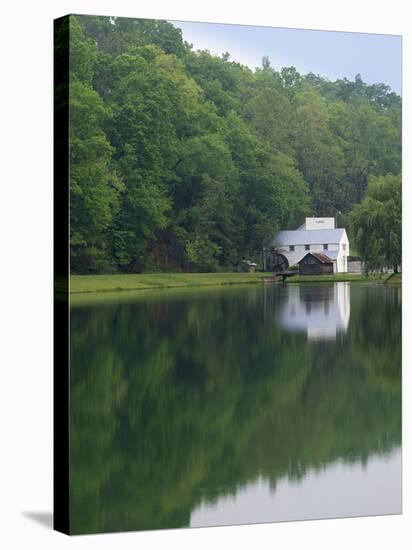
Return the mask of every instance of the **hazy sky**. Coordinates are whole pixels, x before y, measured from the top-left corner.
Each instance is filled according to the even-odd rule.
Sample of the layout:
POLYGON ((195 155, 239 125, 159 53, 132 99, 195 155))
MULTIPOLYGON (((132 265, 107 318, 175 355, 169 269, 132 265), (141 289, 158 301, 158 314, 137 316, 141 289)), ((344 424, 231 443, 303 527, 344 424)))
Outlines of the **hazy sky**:
POLYGON ((208 49, 211 53, 220 55, 228 50, 232 59, 253 68, 261 65, 262 56, 269 56, 272 66, 277 69, 286 66, 294 66, 303 74, 312 72, 333 80, 344 77, 353 80, 356 74, 360 73, 364 81, 370 84, 383 82, 391 87, 396 93, 401 93, 401 37, 392 35, 322 31, 204 23, 195 23, 172 21, 174 25, 182 29, 184 39, 193 45, 194 49, 208 49))

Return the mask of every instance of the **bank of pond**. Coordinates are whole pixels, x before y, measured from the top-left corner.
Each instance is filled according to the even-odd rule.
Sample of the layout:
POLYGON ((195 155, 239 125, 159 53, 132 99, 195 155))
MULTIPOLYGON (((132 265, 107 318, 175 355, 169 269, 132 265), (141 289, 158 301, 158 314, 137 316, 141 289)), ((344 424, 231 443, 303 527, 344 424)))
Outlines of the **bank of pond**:
MULTIPOLYGON (((70 294, 140 290, 192 287, 249 284, 255 284, 267 281, 271 274, 260 272, 251 273, 154 273, 134 274, 70 275, 70 294)), ((289 283, 345 282, 387 282, 393 284, 401 284, 401 274, 366 275, 362 274, 339 273, 327 275, 294 275, 285 281, 289 283)), ((64 292, 65 284, 56 284, 57 291, 64 292)))

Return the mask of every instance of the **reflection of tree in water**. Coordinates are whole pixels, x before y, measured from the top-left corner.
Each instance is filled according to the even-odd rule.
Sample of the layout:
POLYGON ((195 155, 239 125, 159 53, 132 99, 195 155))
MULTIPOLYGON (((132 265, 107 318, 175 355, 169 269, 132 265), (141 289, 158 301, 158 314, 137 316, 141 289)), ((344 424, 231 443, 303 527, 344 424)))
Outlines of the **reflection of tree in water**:
POLYGON ((107 531, 188 526, 191 511, 201 498, 211 502, 222 494, 235 493, 238 487, 263 475, 274 488, 281 475, 299 480, 309 467, 320 468, 337 459, 366 461, 370 453, 387 451, 400 443, 400 347, 399 304, 393 299, 397 289, 363 289, 352 294, 351 324, 345 339, 337 342, 309 342, 302 334, 282 332, 273 321, 279 306, 279 290, 254 288, 201 294, 196 297, 77 308, 72 311, 71 519, 73 532, 107 531))

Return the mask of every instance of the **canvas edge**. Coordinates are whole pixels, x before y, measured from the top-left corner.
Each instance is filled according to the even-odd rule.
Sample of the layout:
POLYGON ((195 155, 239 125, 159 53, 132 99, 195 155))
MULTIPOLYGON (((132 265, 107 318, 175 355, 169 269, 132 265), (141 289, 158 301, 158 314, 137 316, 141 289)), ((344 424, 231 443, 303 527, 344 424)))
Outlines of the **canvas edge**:
POLYGON ((53 127, 54 134, 53 201, 54 304, 53 327, 53 449, 53 529, 70 535, 69 478, 69 422, 70 361, 69 356, 69 232, 69 70, 69 56, 70 14, 53 20, 53 34, 54 38, 53 59, 54 112, 53 127))

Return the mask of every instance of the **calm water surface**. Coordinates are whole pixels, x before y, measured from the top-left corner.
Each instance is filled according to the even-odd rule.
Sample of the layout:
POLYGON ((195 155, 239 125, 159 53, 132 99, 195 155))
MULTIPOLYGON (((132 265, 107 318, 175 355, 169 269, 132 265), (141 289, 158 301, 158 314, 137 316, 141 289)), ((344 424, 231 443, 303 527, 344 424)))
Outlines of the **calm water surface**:
POLYGON ((398 513, 401 509, 401 289, 380 285, 338 283, 327 285, 244 286, 149 293, 118 293, 114 296, 74 299, 71 312, 71 530, 76 533, 165 528, 398 513))

